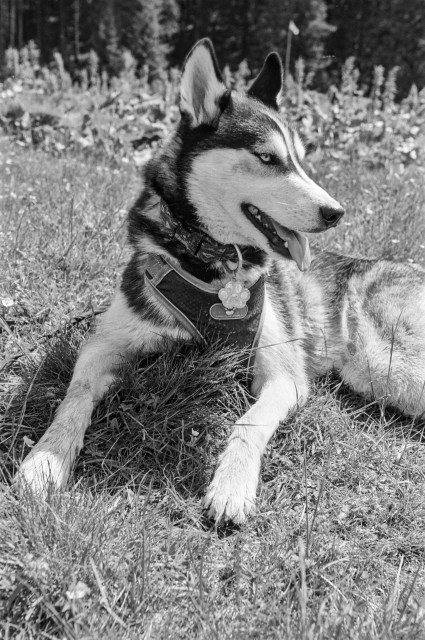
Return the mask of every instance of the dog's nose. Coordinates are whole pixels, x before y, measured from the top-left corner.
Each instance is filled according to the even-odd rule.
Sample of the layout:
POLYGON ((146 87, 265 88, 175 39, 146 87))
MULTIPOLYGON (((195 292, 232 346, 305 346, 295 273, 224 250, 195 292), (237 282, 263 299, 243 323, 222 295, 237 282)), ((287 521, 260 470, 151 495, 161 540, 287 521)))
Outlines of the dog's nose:
POLYGON ((342 207, 335 208, 331 207, 320 207, 320 213, 327 227, 329 228, 337 225, 342 216, 344 215, 345 211, 342 207))

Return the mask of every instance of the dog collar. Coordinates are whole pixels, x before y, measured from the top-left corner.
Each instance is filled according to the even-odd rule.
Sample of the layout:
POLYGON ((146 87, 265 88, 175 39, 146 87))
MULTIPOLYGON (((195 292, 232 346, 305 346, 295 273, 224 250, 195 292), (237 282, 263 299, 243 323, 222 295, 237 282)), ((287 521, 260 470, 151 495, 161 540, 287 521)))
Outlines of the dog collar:
POLYGON ((199 259, 205 263, 211 263, 219 261, 229 261, 238 262, 238 257, 234 244, 223 244, 218 242, 209 236, 206 232, 201 229, 192 227, 179 221, 174 218, 165 202, 161 199, 160 204, 160 213, 164 222, 164 229, 169 239, 174 239, 181 243, 191 255, 199 259))

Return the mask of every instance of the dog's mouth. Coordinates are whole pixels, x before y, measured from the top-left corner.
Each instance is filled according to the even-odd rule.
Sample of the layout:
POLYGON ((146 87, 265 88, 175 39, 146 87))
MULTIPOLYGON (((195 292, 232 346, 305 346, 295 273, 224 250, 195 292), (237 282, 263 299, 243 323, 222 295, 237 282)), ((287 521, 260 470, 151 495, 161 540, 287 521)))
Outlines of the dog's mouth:
POLYGON ((297 231, 290 230, 279 224, 266 214, 251 204, 243 204, 242 209, 244 213, 256 228, 264 234, 268 240, 273 250, 284 257, 293 259, 301 271, 305 271, 310 267, 311 259, 308 239, 297 231))

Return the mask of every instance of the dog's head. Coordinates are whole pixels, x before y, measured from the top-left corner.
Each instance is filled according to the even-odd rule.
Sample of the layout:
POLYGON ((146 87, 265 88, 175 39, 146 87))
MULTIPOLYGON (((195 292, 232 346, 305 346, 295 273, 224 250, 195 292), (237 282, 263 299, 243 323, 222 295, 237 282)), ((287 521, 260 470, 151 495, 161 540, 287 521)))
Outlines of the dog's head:
POLYGON ((279 115, 278 102, 282 89, 282 65, 278 53, 272 53, 267 57, 261 71, 246 93, 230 92, 223 81, 211 42, 205 39, 197 43, 187 57, 182 75, 180 105, 182 118, 179 132, 186 195, 201 223, 212 237, 221 242, 253 246, 273 255, 292 257, 302 271, 310 265, 308 242, 301 232, 318 232, 335 225, 344 212, 340 204, 306 175, 301 165, 305 152, 299 136, 279 115))

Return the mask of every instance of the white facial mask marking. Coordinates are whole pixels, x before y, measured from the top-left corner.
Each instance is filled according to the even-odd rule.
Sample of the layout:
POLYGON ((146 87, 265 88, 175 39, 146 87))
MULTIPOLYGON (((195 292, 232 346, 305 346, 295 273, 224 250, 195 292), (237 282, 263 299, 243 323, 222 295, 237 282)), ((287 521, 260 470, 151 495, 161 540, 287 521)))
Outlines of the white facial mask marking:
POLYGON ((270 139, 271 145, 270 143, 270 148, 273 149, 276 154, 283 163, 286 164, 288 160, 289 155, 287 146, 284 140, 281 135, 277 132, 273 132, 270 139))
POLYGON ((294 135, 294 142, 295 150, 298 156, 301 160, 304 160, 306 154, 306 150, 297 132, 295 132, 294 135))
POLYGON ((214 149, 203 153, 193 161, 192 170, 188 178, 188 187, 189 195, 206 227, 214 238, 225 243, 233 242, 244 244, 252 244, 264 250, 269 250, 269 244, 264 235, 249 222, 241 210, 241 203, 254 204, 281 225, 293 230, 308 232, 316 230, 321 223, 319 213, 319 207, 335 207, 339 204, 303 172, 301 174, 293 172, 279 175, 273 170, 261 165, 258 159, 246 149, 214 149))

